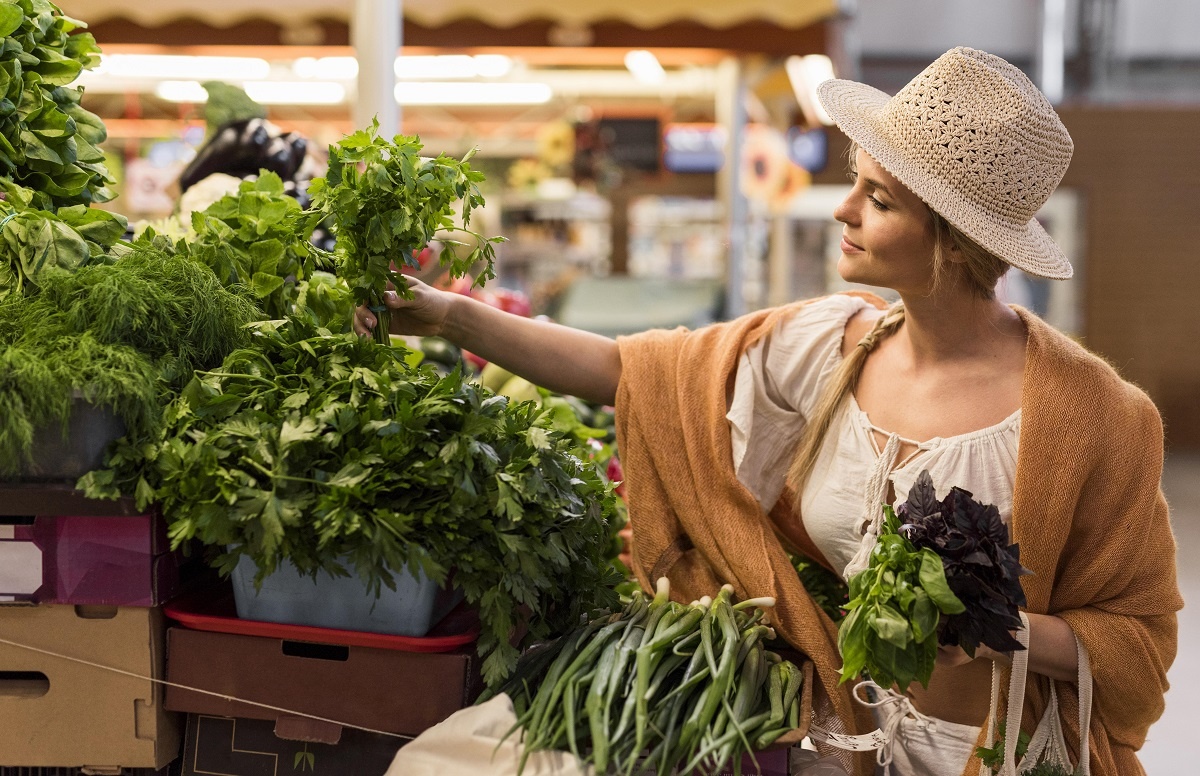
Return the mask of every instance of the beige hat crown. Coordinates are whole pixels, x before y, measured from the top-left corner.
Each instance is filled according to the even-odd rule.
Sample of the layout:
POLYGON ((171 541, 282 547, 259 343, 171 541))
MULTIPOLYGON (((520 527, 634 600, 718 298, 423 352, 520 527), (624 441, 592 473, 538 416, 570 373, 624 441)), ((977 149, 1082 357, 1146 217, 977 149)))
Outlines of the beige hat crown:
POLYGON ((1020 70, 999 57, 962 46, 942 55, 893 97, 862 83, 830 79, 817 89, 823 106, 841 129, 880 164, 953 225, 999 257, 1032 274, 1052 278, 1069 278, 1073 271, 1068 260, 1034 217, 1064 176, 1073 152, 1073 141, 1049 102, 1020 70))

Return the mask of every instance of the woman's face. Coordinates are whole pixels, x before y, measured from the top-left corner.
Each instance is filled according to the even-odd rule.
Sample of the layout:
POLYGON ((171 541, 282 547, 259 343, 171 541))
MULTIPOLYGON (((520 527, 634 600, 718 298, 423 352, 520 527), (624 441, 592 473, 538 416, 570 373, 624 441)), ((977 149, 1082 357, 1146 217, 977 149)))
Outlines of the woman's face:
POLYGON ((852 173, 853 187, 848 196, 834 211, 834 217, 844 225, 838 272, 846 281, 920 294, 928 294, 932 288, 934 240, 932 220, 925 204, 862 149, 857 149, 852 173))

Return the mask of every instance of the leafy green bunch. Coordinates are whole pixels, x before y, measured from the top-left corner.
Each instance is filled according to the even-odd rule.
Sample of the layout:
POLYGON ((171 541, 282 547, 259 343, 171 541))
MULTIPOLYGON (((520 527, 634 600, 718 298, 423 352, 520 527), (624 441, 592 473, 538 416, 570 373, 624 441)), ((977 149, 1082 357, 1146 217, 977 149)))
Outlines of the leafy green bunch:
MULTIPOLYGON (((419 267, 414 255, 438 235, 455 230, 455 204, 461 201, 461 228, 476 239, 477 243, 462 259, 452 250, 442 252, 442 261, 448 264, 451 277, 464 277, 479 261, 485 264, 476 281, 479 285, 494 277, 495 244, 504 238, 486 238, 467 229, 473 210, 486 204, 479 187, 485 176, 469 166, 474 150, 459 161, 442 154, 435 158, 420 157, 423 146, 418 137, 396 135, 391 142, 378 136, 378 120, 369 129, 357 131, 330 148, 328 174, 311 182, 308 190, 316 218, 332 217, 340 275, 350 286, 357 304, 369 306, 377 315, 376 342, 387 344, 389 314, 382 300, 389 283, 401 294, 411 294, 393 263, 419 267)), ((465 245, 459 241, 443 238, 448 245, 465 245)))
POLYGON ((99 50, 91 33, 75 33, 86 24, 62 15, 59 8, 47 0, 0 0, 0 173, 30 191, 35 209, 51 211, 67 206, 106 202, 115 195, 106 187, 111 181, 98 145, 107 138, 102 120, 79 105, 84 89, 67 86, 85 70, 97 65, 99 50))
MULTIPOLYGON (((283 319, 294 312, 305 283, 320 269, 328 266, 325 256, 309 242, 311 227, 305 228, 306 216, 298 201, 285 193, 283 182, 277 174, 264 170, 256 180, 242 181, 236 194, 224 196, 201 212, 194 212, 191 217, 192 237, 177 241, 176 246, 208 266, 227 288, 246 288, 269 319, 283 319)), ((347 317, 336 325, 348 326, 352 309, 348 298, 344 307, 347 317)), ((336 324, 321 319, 322 324, 336 324)))
POLYGON ((0 261, 0 301, 13 294, 29 294, 41 285, 43 274, 50 268, 72 271, 90 262, 107 261, 108 250, 123 237, 127 222, 123 216, 83 205, 75 205, 59 209, 56 213, 33 208, 29 190, 21 188, 0 179, 0 188, 4 189, 8 198, 0 207, 0 242, 5 258, 0 261))
POLYGON ((870 554, 867 568, 849 578, 849 600, 845 607, 848 613, 839 626, 838 645, 843 661, 841 682, 856 678, 865 669, 873 681, 884 687, 896 686, 902 693, 914 679, 927 687, 937 657, 939 620, 942 616, 962 613, 966 608, 948 586, 941 558, 930 548, 917 549, 901 532, 899 520, 891 507, 884 505, 885 517, 878 542, 870 554))
POLYGON ((519 652, 508 642, 520 608, 530 613, 525 644, 568 629, 591 609, 615 602, 614 578, 604 553, 614 498, 596 470, 581 463, 576 441, 553 430, 548 414, 532 402, 514 405, 464 380, 458 370, 440 378, 430 368, 414 369, 405 362, 405 351, 348 335, 334 336, 302 319, 257 325, 253 345, 230 354, 218 370, 199 373, 167 411, 167 430, 136 489, 143 501, 160 501, 175 545, 194 537, 227 550, 217 563, 227 573, 244 554, 257 562, 260 580, 287 560, 303 573, 357 574, 375 594, 401 570, 422 571, 440 584, 449 578, 479 610, 484 629, 479 644, 485 679, 493 685, 512 672, 519 652))
POLYGON ((14 296, 0 303, 0 437, 0 474, 14 474, 29 458, 34 431, 56 423, 66 425, 76 393, 90 403, 112 409, 124 422, 131 439, 153 434, 160 419, 160 394, 173 386, 182 387, 194 369, 218 365, 228 352, 248 341, 245 326, 260 316, 251 303, 223 289, 209 270, 191 259, 139 248, 107 265, 87 265, 74 273, 53 269, 43 272, 41 292, 33 296, 14 296))

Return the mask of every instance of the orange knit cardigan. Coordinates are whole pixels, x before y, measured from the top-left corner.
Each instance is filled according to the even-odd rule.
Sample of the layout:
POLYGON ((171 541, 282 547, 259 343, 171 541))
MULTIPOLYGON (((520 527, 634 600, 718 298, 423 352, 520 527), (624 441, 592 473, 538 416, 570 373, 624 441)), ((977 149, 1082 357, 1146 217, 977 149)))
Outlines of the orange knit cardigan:
MULTIPOLYGON (((1094 776, 1129 776, 1143 772, 1135 754, 1164 707, 1165 677, 1176 651, 1176 611, 1182 607, 1175 574, 1175 545, 1160 484, 1163 453, 1162 421, 1150 399, 1101 360, 1023 309, 1016 308, 1028 331, 1020 439, 1011 528, 1024 565, 1035 573, 1023 578, 1029 612, 1054 614, 1068 622, 1090 653, 1095 686, 1091 734, 1091 765, 1094 776)), ((801 302, 697 330, 652 331, 618 340, 623 369, 617 397, 617 433, 625 474, 633 541, 634 570, 643 587, 664 574, 671 579, 673 597, 689 601, 732 582, 739 596, 775 596, 775 623, 782 636, 812 659, 830 711, 851 732, 872 730, 872 719, 839 683, 835 626, 811 600, 791 566, 784 546, 821 558, 784 497, 768 517, 734 473, 726 411, 739 356, 805 303, 801 302)), ((1022 725, 1031 728, 1044 711, 1050 679, 1030 674, 1022 725)), ((1068 747, 1078 748, 1077 696, 1072 682, 1057 684, 1068 747)), ((867 754, 855 757, 856 773, 871 774, 872 758, 867 754)), ((980 762, 973 757, 963 776, 978 776, 980 762)))

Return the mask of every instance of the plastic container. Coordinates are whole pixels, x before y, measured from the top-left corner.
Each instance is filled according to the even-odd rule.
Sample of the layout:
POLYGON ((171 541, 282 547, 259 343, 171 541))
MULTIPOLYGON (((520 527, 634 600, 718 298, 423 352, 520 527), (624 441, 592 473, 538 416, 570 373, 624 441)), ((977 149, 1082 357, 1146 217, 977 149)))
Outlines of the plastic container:
POLYGON ((263 581, 261 589, 257 590, 253 581, 258 568, 250 557, 243 556, 231 575, 238 617, 250 620, 415 637, 425 636, 462 598, 462 593, 454 588, 442 588, 423 575, 415 577, 404 570, 395 574, 396 590, 382 587, 380 596, 376 599, 357 576, 332 577, 322 571, 314 578, 300 574, 290 563, 285 563, 263 581))
POLYGON ((90 404, 76 391, 64 437, 62 425, 56 424, 35 428, 31 447, 32 463, 23 467, 17 478, 26 481, 57 481, 73 483, 86 473, 102 466, 106 448, 113 441, 125 435, 126 429, 124 422, 110 410, 90 404))
POLYGON ((474 643, 480 634, 480 625, 476 611, 463 601, 422 637, 414 637, 374 633, 355 630, 342 630, 303 625, 262 622, 238 617, 232 589, 223 584, 204 588, 176 598, 162 608, 166 616, 189 629, 319 644, 364 647, 408 652, 431 653, 449 652, 474 643))

